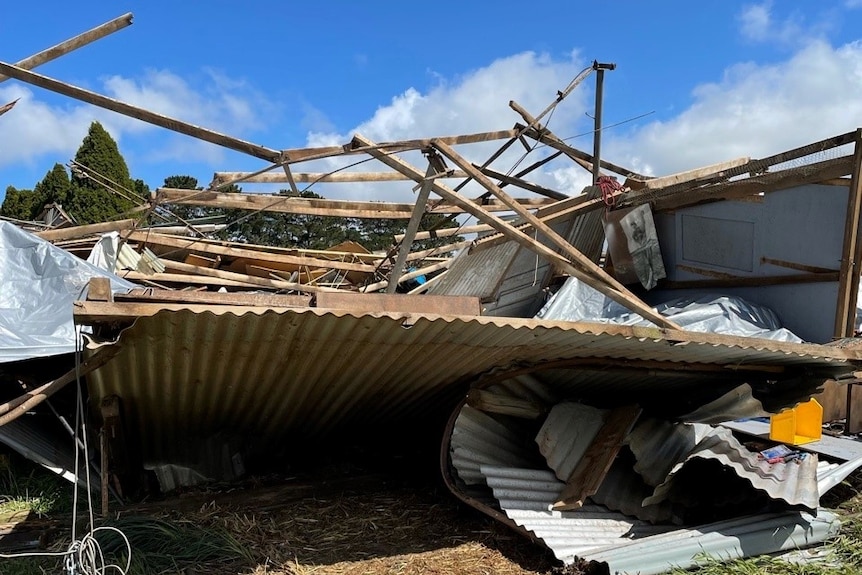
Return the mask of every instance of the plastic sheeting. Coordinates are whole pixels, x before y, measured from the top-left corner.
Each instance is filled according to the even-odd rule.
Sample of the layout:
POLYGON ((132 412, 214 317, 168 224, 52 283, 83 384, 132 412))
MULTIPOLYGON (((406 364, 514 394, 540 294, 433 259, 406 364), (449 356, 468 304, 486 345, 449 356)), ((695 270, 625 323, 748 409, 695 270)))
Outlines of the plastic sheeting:
MULTIPOLYGON (((705 295, 698 297, 683 297, 674 299, 656 306, 656 310, 683 328, 691 331, 763 338, 779 341, 800 343, 802 339, 783 327, 774 311, 738 297, 718 295, 705 295)), ((615 324, 648 326, 653 324, 575 278, 569 278, 536 315, 539 319, 570 321, 592 321, 615 324)))
POLYGON ((136 285, 99 268, 10 223, 0 221, 0 363, 74 352, 76 345, 75 327, 73 321, 73 302, 83 296, 90 279, 94 277, 108 277, 114 291, 129 290, 136 285))

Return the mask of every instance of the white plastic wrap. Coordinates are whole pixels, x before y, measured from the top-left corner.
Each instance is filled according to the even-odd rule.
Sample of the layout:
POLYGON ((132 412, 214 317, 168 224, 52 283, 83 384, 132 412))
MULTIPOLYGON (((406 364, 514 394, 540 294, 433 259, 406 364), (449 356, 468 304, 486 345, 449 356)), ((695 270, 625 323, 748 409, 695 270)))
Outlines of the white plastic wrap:
MULTIPOLYGON (((685 329, 692 331, 771 339, 776 341, 801 342, 800 338, 782 326, 775 312, 770 309, 736 297, 711 294, 706 296, 677 298, 656 306, 657 311, 685 329)), ((575 278, 569 278, 562 287, 545 305, 535 317, 543 319, 569 321, 592 321, 628 325, 652 325, 639 315, 632 312, 575 278)))
POLYGON ((0 363, 67 353, 75 350, 76 338, 72 314, 74 301, 82 297, 90 279, 94 277, 109 277, 114 291, 129 290, 136 285, 97 267, 8 222, 0 221, 0 363))

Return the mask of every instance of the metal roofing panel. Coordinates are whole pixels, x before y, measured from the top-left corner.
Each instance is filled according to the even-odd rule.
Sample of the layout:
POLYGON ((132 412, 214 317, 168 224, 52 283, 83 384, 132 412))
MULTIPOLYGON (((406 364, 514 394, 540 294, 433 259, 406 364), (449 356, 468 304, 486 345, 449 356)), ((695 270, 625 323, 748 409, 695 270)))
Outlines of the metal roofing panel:
POLYGON ((674 467, 686 458, 698 443, 714 429, 710 425, 677 423, 661 419, 644 417, 640 419, 625 440, 636 460, 633 470, 641 475, 646 483, 654 487, 664 482, 674 467))
POLYGON ((594 562, 607 564, 609 573, 620 575, 652 575, 665 572, 675 567, 684 569, 718 559, 727 560, 807 547, 824 541, 837 535, 840 523, 836 514, 824 509, 818 509, 816 515, 803 512, 791 512, 755 515, 711 524, 689 529, 681 529, 671 532, 617 544, 584 554, 584 558, 594 562))
POLYGON ((644 503, 649 504, 661 502, 666 499, 674 484, 674 480, 687 463, 696 459, 713 460, 717 461, 750 483, 754 488, 764 492, 772 499, 782 500, 791 505, 801 505, 812 510, 817 508, 819 500, 817 481, 817 472, 818 460, 816 454, 811 454, 807 457, 788 462, 771 463, 746 449, 733 435, 730 429, 715 428, 687 454, 686 459, 674 466, 667 478, 644 503))
POLYGON ((601 380, 604 397, 622 402, 632 386, 684 398, 679 389, 698 390, 704 375, 688 369, 687 363, 731 365, 759 364, 845 372, 853 368, 839 359, 860 355, 856 350, 738 338, 722 338, 647 328, 504 318, 437 316, 402 313, 355 314, 313 308, 238 315, 212 307, 216 312, 166 311, 139 319, 119 335, 120 352, 113 360, 87 377, 94 402, 114 393, 124 399, 131 426, 141 432, 144 456, 162 463, 180 448, 174 438, 181 436, 202 441, 223 430, 256 439, 258 447, 292 437, 316 436, 340 427, 409 420, 436 408, 452 408, 465 392, 459 383, 502 366, 538 365, 555 360, 596 357, 679 362, 682 374, 666 389, 664 376, 640 369, 612 382, 601 380))

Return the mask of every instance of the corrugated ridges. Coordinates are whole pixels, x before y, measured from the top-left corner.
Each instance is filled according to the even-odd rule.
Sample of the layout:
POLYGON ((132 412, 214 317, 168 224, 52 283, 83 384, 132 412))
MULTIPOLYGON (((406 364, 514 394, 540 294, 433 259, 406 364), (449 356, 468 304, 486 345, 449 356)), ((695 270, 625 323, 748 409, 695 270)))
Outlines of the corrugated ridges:
POLYGON ((713 428, 709 435, 696 445, 683 462, 677 464, 663 483, 657 487, 653 495, 644 501, 645 505, 658 503, 666 499, 673 486, 676 475, 688 462, 695 459, 714 460, 731 469, 740 477, 750 483, 755 489, 765 492, 771 499, 784 501, 793 506, 803 506, 811 510, 816 509, 820 500, 817 484, 817 472, 818 460, 816 454, 810 454, 801 460, 771 464, 750 452, 735 438, 730 430, 725 428, 713 428))

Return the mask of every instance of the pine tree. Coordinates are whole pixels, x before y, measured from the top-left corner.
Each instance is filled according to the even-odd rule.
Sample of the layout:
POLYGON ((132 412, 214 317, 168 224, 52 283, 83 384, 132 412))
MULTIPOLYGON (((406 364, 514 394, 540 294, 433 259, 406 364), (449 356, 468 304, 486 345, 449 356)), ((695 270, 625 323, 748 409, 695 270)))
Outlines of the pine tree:
POLYGON ((94 121, 75 156, 75 162, 96 175, 92 177, 76 170, 72 177, 72 193, 66 209, 80 224, 93 223, 115 219, 134 206, 134 202, 123 197, 120 193, 130 196, 128 190, 135 190, 136 186, 130 177, 127 165, 119 151, 116 143, 100 123, 94 121), (95 181, 96 176, 105 180, 115 192, 110 191, 95 181))
POLYGON ((0 206, 0 216, 25 221, 32 221, 38 214, 41 210, 42 206, 35 191, 24 189, 18 189, 13 186, 6 187, 5 197, 2 206, 0 206))
POLYGON ((70 198, 72 191, 72 187, 70 179, 65 167, 61 163, 56 163, 52 169, 46 173, 45 177, 35 186, 34 191, 37 195, 40 202, 39 211, 44 205, 54 203, 59 204, 65 208, 70 198))

